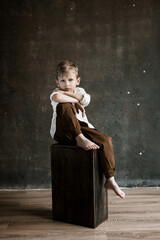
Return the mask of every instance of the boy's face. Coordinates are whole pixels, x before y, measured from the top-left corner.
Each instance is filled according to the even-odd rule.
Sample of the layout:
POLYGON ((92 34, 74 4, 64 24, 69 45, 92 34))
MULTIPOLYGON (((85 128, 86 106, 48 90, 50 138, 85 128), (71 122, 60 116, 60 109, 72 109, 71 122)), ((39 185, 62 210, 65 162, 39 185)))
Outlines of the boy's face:
POLYGON ((76 74, 75 72, 71 70, 72 71, 70 71, 67 73, 63 75, 61 75, 58 77, 58 81, 57 79, 56 82, 59 88, 64 91, 74 92, 75 89, 78 84, 79 86, 80 81, 80 77, 78 77, 77 79, 76 74))

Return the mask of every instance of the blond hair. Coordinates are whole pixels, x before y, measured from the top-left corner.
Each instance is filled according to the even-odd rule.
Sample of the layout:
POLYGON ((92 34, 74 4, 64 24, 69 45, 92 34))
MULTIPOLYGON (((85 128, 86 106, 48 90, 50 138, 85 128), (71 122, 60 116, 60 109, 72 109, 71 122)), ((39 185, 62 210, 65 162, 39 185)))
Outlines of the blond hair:
POLYGON ((75 63, 69 60, 63 60, 65 61, 61 61, 57 66, 56 73, 56 78, 58 81, 58 77, 61 76, 62 76, 67 73, 71 70, 75 71, 76 77, 77 79, 78 77, 78 68, 75 64, 75 63))

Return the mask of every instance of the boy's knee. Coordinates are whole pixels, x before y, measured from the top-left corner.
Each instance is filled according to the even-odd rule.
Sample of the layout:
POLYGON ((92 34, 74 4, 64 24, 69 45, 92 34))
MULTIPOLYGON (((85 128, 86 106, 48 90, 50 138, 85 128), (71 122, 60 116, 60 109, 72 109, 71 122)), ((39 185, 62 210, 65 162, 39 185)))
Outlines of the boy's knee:
POLYGON ((112 138, 109 136, 104 136, 101 141, 102 146, 105 146, 109 144, 109 145, 112 144, 112 138))
POLYGON ((112 142, 112 138, 109 136, 105 135, 104 137, 104 141, 112 142))
POLYGON ((112 138, 109 136, 105 135, 105 138, 108 142, 112 142, 112 138))
POLYGON ((58 103, 57 108, 65 108, 70 106, 72 104, 70 103, 58 103))
POLYGON ((69 110, 73 108, 73 105, 70 103, 58 103, 56 111, 57 111, 57 114, 61 114, 64 113, 64 112, 69 110))
POLYGON ((109 137, 109 141, 112 142, 112 137, 109 137))
POLYGON ((111 147, 112 144, 112 139, 109 135, 108 137, 108 142, 111 147))

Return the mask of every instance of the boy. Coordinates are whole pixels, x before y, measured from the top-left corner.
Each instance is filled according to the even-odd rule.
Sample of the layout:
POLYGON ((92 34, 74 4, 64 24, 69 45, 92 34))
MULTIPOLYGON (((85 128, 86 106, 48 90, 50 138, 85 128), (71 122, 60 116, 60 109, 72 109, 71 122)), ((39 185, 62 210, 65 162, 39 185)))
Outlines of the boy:
POLYGON ((115 167, 114 153, 113 152, 112 138, 101 133, 96 130, 93 125, 89 122, 85 113, 84 107, 88 105, 90 101, 90 95, 86 93, 83 88, 77 87, 80 83, 80 78, 78 75, 78 68, 72 61, 66 60, 59 63, 57 67, 56 76, 56 81, 58 88, 56 88, 50 96, 51 103, 53 107, 53 115, 50 132, 51 136, 58 142, 62 144, 76 145, 86 150, 95 149, 99 149, 101 158, 101 163, 104 174, 106 178, 105 187, 107 189, 112 189, 120 198, 125 198, 125 193, 123 192, 115 181, 114 177, 115 167))

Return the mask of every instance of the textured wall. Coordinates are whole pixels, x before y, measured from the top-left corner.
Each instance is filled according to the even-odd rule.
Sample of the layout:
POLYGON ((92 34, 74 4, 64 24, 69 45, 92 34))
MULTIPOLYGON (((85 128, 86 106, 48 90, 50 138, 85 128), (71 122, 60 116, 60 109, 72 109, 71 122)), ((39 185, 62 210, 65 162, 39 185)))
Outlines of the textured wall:
POLYGON ((99 130, 108 135, 112 136, 116 161, 117 179, 121 186, 158 186, 160 163, 159 159, 160 153, 159 123, 160 115, 160 100, 159 96, 160 90, 160 42, 160 1, 156 0, 95 0, 89 1, 79 0, 30 0, 18 1, 0 0, 0 8, 1 30, 3 31, 0 38, 1 57, 0 116, 1 131, 0 138, 0 188, 7 188, 29 187, 34 188, 50 187, 50 146, 53 141, 49 134, 52 111, 49 96, 55 86, 54 78, 56 65, 62 60, 68 58, 74 60, 79 67, 82 80, 81 85, 92 95, 92 100, 87 109, 88 118, 99 130))

